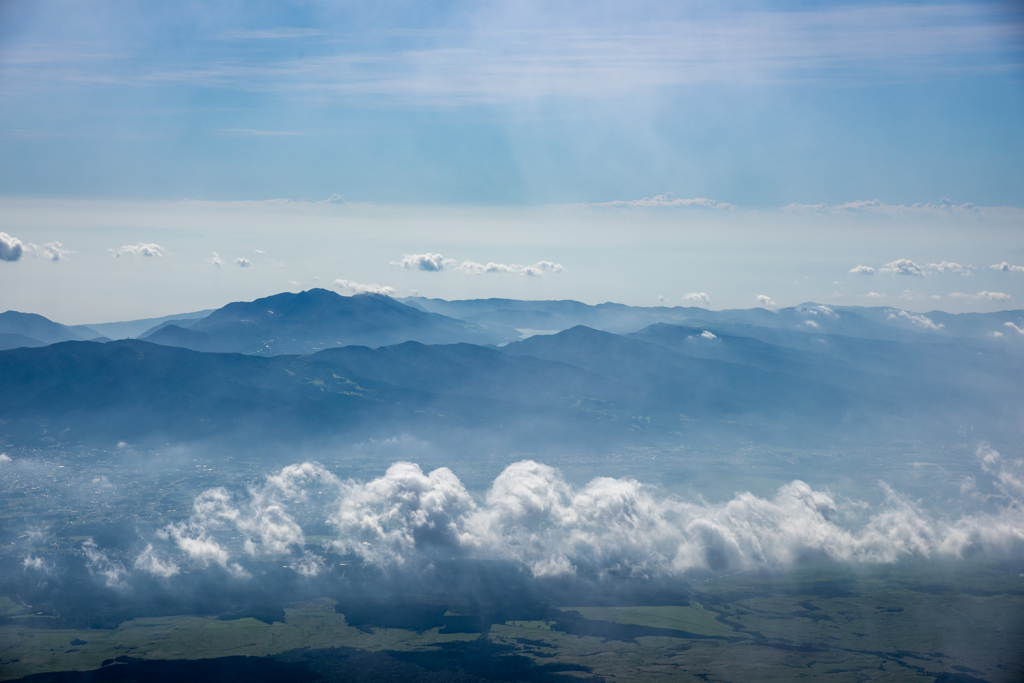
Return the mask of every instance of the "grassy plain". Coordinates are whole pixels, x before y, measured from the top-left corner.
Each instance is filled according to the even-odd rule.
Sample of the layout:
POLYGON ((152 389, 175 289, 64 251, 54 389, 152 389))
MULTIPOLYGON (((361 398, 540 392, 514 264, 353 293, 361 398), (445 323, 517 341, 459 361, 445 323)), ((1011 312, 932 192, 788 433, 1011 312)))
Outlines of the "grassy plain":
MULTIPOLYGON (((193 616, 135 619, 112 629, 57 630, 20 627, 16 616, 3 618, 8 624, 0 628, 0 681, 48 671, 93 669, 120 655, 146 659, 201 659, 233 655, 268 656, 300 648, 352 647, 370 651, 423 651, 447 642, 482 638, 508 646, 542 664, 584 666, 607 681, 780 681, 815 680, 844 683, 887 681, 1019 683, 1024 677, 1024 577, 1015 572, 979 568, 943 574, 910 571, 906 567, 857 573, 810 571, 776 575, 740 574, 697 583, 690 606, 566 606, 590 621, 682 631, 716 639, 648 635, 613 637, 576 636, 556 629, 558 621, 518 621, 492 625, 486 634, 442 634, 436 629, 421 632, 399 629, 350 627, 327 598, 286 605, 284 622, 269 624, 249 618, 228 621, 193 616)), ((16 609, 17 602, 0 600, 0 612, 16 609)))

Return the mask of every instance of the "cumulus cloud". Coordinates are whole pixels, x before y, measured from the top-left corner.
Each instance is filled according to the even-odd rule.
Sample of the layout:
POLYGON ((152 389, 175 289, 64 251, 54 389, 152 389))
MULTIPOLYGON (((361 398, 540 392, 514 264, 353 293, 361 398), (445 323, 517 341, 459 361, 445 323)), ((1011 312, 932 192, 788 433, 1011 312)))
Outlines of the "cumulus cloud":
POLYGON ((103 576, 108 587, 122 588, 127 585, 128 572, 120 562, 110 560, 104 552, 100 551, 95 542, 90 538, 81 545, 86 556, 88 568, 91 574, 103 576))
MULTIPOLYGON (((1005 260, 1003 262, 989 266, 990 269, 1005 272, 1015 272, 1024 273, 1024 266, 1008 264, 1005 260)), ((0 233, 0 237, 2 237, 4 233, 0 233)))
POLYGON ((31 570, 47 574, 51 574, 53 571, 53 566, 40 557, 29 555, 23 559, 22 566, 25 571, 31 570))
POLYGON ((4 232, 0 232, 0 261, 13 262, 18 261, 21 257, 24 251, 24 244, 18 239, 4 232))
POLYGON ((936 324, 930 319, 921 314, 913 314, 906 311, 893 309, 887 317, 887 320, 896 320, 905 319, 915 326, 936 331, 945 328, 942 323, 936 324))
POLYGON ((212 252, 212 257, 205 260, 211 264, 220 269, 226 262, 221 258, 217 252, 212 252))
POLYGON ((12 461, 12 459, 5 453, 0 453, 0 464, 8 463, 12 461))
POLYGON ((334 286, 345 293, 351 294, 372 293, 381 294, 394 297, 397 293, 393 287, 374 284, 363 284, 344 279, 338 279, 334 281, 334 286))
POLYGON ((896 275, 905 275, 917 277, 925 277, 924 271, 915 263, 908 259, 899 259, 885 264, 880 270, 880 272, 896 275))
POLYGON ((855 274, 872 275, 875 273, 875 269, 873 267, 862 265, 858 265, 847 272, 851 274, 855 274))
POLYGON ((965 275, 970 275, 971 273, 972 266, 964 266, 958 263, 943 261, 939 263, 930 263, 925 267, 940 273, 955 273, 965 275))
POLYGON ((684 207, 725 210, 736 208, 733 204, 718 201, 705 198, 676 198, 672 193, 668 193, 636 200, 616 200, 608 202, 588 204, 588 206, 603 207, 624 207, 647 208, 672 207, 684 207))
POLYGON ((114 257, 131 256, 158 257, 163 257, 166 252, 164 248, 157 244, 153 243, 139 243, 135 245, 123 245, 119 248, 109 250, 114 257))
POLYGON ((565 268, 561 265, 550 261, 540 261, 533 265, 505 264, 490 262, 485 265, 470 261, 465 261, 458 267, 464 272, 472 274, 493 273, 506 273, 533 276, 538 276, 548 273, 564 272, 565 268))
POLYGON ((705 330, 700 335, 702 338, 714 340, 719 338, 716 335, 709 331, 705 330))
POLYGON ((767 295, 759 294, 756 298, 758 305, 773 311, 778 309, 778 305, 767 295))
POLYGON ((685 301, 694 304, 701 304, 705 306, 710 306, 711 302, 709 296, 703 292, 694 292, 685 294, 682 298, 685 301))
MULTIPOLYGON (((246 575, 238 561, 246 557, 283 559, 298 575, 313 576, 325 570, 324 558, 308 549, 296 514, 315 512, 333 528, 335 538, 326 546, 383 567, 457 556, 516 561, 536 576, 571 575, 578 572, 641 576, 683 574, 695 570, 719 572, 788 567, 808 559, 887 564, 903 558, 956 557, 970 554, 1017 555, 1024 551, 1024 460, 1006 458, 985 445, 978 449, 979 464, 1003 498, 1002 507, 956 519, 930 517, 916 503, 882 484, 884 502, 877 506, 840 500, 801 481, 791 481, 766 498, 743 492, 721 503, 682 500, 632 479, 598 477, 581 486, 571 486, 555 468, 531 460, 511 464, 494 481, 483 496, 473 497, 451 470, 442 467, 426 473, 416 463, 396 462, 381 476, 367 481, 341 480, 316 463, 291 464, 235 497, 223 489, 212 489, 197 496, 190 519, 164 529, 185 559, 200 565, 220 565, 238 576, 246 575), (241 550, 228 551, 231 537, 242 537, 241 550)), ((93 572, 107 576, 109 585, 122 584, 124 568, 106 558, 90 541, 85 547, 93 572)), ((135 561, 135 569, 159 576, 173 576, 178 564, 158 557, 150 544, 135 561)))
POLYGON ((404 269, 437 272, 452 268, 456 265, 455 259, 446 259, 440 254, 424 253, 426 254, 409 254, 403 255, 402 259, 398 261, 392 261, 389 265, 400 267, 404 269))
POLYGON ((816 321, 812 320, 806 320, 805 319, 804 324, 815 329, 817 329, 821 326, 816 321))
POLYGON ((1015 331, 1019 334, 1024 335, 1024 327, 1019 326, 1011 322, 1004 322, 1004 326, 1011 329, 1015 331))
POLYGON ((180 569, 177 564, 169 561, 162 560, 155 551, 152 544, 148 544, 144 550, 134 561, 134 567, 139 570, 161 578, 169 578, 179 573, 180 569))
MULTIPOLYGON (((71 253, 76 253, 64 247, 62 243, 58 241, 52 241, 41 245, 37 245, 33 243, 29 243, 24 246, 25 251, 37 256, 56 262, 68 257, 71 253)), ((3 233, 0 233, 0 240, 1 242, 3 233)))
POLYGON ((247 259, 243 257, 238 257, 235 261, 235 263, 238 267, 247 268, 252 266, 252 262, 247 259))

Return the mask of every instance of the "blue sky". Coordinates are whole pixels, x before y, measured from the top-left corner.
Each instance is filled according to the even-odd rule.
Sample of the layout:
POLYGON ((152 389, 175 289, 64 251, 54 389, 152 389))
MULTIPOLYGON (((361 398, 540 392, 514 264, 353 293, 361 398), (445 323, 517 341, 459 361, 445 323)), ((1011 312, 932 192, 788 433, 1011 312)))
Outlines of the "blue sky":
MULTIPOLYGON (((820 272, 820 283, 800 293, 782 289, 827 262, 870 261, 877 268, 897 259, 975 266, 971 293, 927 277, 935 309, 1019 308, 1020 282, 989 265, 1024 263, 1020 232, 1024 197, 1024 14, 1019 3, 411 3, 91 3, 14 1, 0 4, 0 231, 33 247, 18 262, 0 262, 0 308, 32 306, 55 315, 111 318, 154 307, 153 315, 265 294, 294 282, 350 280, 443 297, 530 295, 647 303, 696 291, 721 291, 713 307, 753 305, 754 289, 775 289, 782 305, 813 299, 854 304, 866 291, 835 291, 850 266, 820 272), (544 276, 540 290, 511 277, 452 278, 448 273, 403 270, 389 264, 405 254, 442 253, 454 259, 524 265, 559 258, 574 264, 544 276), (282 273, 223 284, 222 251, 251 259, 258 244, 290 253, 282 273), (268 200, 291 201, 290 218, 243 235, 214 221, 218 214, 242 222, 268 200), (160 241, 162 267, 132 273, 109 250, 160 241), (333 236, 336 259, 325 263, 309 206, 333 197, 333 236), (651 270, 666 252, 688 254, 686 234, 708 246, 696 257, 702 277, 683 277, 678 259, 651 270), (746 258, 753 274, 740 285, 730 264, 765 239, 786 258, 746 258), (621 234, 603 242, 563 226, 589 220, 621 234), (180 290, 179 298, 135 300, 124 289, 180 290), (162 225, 160 212, 193 216, 202 229, 162 225), (419 214, 427 228, 389 232, 388 224, 414 222, 419 214), (948 298, 996 290, 1014 299, 948 298), (66 252, 55 262, 40 250, 56 240, 66 252), (506 229, 462 231, 469 214, 479 224, 506 229), (808 239, 804 231, 835 233, 836 240, 808 239), (639 202, 660 196, 705 203, 639 202), (185 274, 200 266, 212 271, 206 280, 185 274), (378 208, 372 216, 353 207, 370 203, 378 208), (620 257, 636 251, 636 270, 620 257)), ((907 288, 885 287, 893 300, 907 288)))

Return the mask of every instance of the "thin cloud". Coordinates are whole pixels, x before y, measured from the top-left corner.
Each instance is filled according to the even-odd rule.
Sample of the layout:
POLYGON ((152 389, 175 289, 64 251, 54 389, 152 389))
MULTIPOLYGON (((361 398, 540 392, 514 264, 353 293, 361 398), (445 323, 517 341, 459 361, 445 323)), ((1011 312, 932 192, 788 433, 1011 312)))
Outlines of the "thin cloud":
POLYGON ((926 316, 919 314, 913 314, 903 310, 892 310, 887 317, 887 320, 906 320, 915 326, 925 329, 936 331, 944 328, 944 324, 941 323, 937 324, 926 316))
POLYGON ((651 208, 676 207, 686 207, 712 209, 734 209, 735 205, 705 198, 676 198, 670 193, 634 200, 618 200, 588 204, 584 206, 605 207, 628 207, 651 208))
POLYGON ((939 263, 930 263, 925 267, 940 273, 955 273, 965 275, 970 275, 973 268, 973 266, 964 266, 955 262, 943 261, 939 263))
POLYGON ((225 265, 225 261, 221 258, 217 252, 212 252, 212 257, 205 260, 216 267, 220 268, 225 265))
POLYGON ((1006 293, 998 292, 981 291, 975 294, 970 294, 959 292, 950 293, 948 296, 955 299, 979 300, 998 301, 1009 301, 1014 300, 1012 296, 1006 293))
POLYGON ((774 311, 778 309, 778 305, 767 295, 760 294, 755 297, 759 306, 766 308, 766 309, 774 311))
POLYGON ((853 274, 872 275, 875 273, 875 269, 872 267, 864 265, 857 265, 857 266, 848 271, 848 273, 853 274))
POLYGON ((469 261, 465 261, 458 267, 464 272, 472 274, 499 273, 516 274, 530 276, 540 276, 546 273, 554 273, 565 272, 565 268, 560 264, 549 261, 540 261, 532 265, 506 264, 491 262, 484 264, 469 261))
POLYGON ((30 243, 24 246, 26 251, 36 256, 44 258, 51 261, 56 262, 66 258, 71 254, 75 252, 65 248, 61 242, 53 241, 40 245, 30 243))
POLYGON ((974 215, 990 217, 1024 217, 1024 208, 1009 206, 981 206, 971 203, 956 204, 945 198, 939 204, 927 203, 916 203, 909 205, 891 205, 874 198, 874 200, 856 200, 833 205, 823 203, 815 204, 800 204, 794 203, 781 207, 781 210, 790 213, 809 214, 854 215, 858 214, 897 215, 927 215, 931 216, 950 215, 974 215))

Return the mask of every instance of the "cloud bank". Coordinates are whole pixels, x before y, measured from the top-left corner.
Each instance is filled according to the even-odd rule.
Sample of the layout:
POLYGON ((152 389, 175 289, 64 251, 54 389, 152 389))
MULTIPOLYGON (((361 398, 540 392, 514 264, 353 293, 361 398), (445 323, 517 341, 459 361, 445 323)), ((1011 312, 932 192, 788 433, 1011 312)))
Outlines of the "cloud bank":
MULTIPOLYGON (((219 566, 240 579, 250 576, 241 564, 248 559, 278 558, 299 574, 312 576, 324 569, 324 558, 306 548, 300 518, 322 518, 334 533, 323 547, 384 568, 455 557, 509 560, 520 564, 535 576, 567 576, 579 573, 645 577, 788 567, 810 561, 890 563, 906 558, 1024 557, 1024 461, 1004 457, 984 443, 976 452, 984 474, 990 477, 1001 498, 997 507, 955 518, 930 516, 911 500, 881 483, 884 501, 875 509, 864 503, 842 500, 795 479, 765 499, 746 492, 720 503, 685 501, 629 478, 596 477, 584 486, 571 486, 555 468, 528 459, 508 466, 482 496, 472 496, 453 472, 443 467, 425 473, 416 463, 396 462, 380 477, 368 481, 342 480, 317 463, 291 464, 239 495, 217 487, 197 496, 189 518, 161 530, 166 553, 177 553, 178 559, 163 557, 150 542, 134 562, 134 570, 165 578, 179 572, 178 560, 200 566, 219 566)), ((84 547, 91 571, 116 588, 128 572, 88 541, 84 547)))

